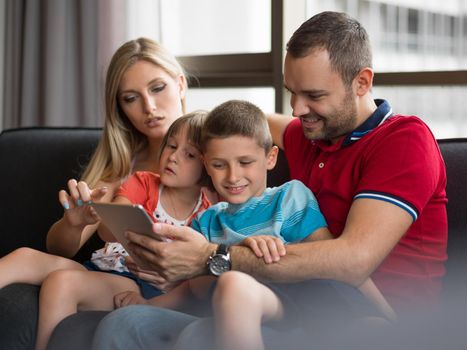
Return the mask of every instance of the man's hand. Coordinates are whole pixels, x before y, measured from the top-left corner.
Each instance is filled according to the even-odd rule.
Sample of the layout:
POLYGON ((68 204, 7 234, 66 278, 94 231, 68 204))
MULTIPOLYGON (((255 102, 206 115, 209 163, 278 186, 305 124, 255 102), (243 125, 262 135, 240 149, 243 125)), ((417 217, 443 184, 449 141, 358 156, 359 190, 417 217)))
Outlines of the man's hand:
POLYGON ((129 255, 125 259, 125 265, 129 270, 131 272, 139 278, 149 283, 155 287, 163 291, 169 291, 181 283, 180 281, 174 282, 169 282, 164 278, 156 271, 148 270, 140 268, 133 260, 129 255))
POLYGON ((259 235, 255 236, 250 236, 243 240, 240 244, 244 246, 248 247, 254 252, 256 256, 260 258, 262 257, 265 263, 268 264, 274 262, 278 262, 282 256, 286 254, 285 246, 282 240, 278 237, 263 235, 259 235))
POLYGON ((206 263, 209 257, 216 249, 216 245, 208 242, 201 234, 189 227, 178 227, 167 224, 155 223, 153 227, 154 234, 154 238, 131 232, 127 232, 127 238, 129 242, 128 247, 132 254, 137 255, 141 261, 145 262, 144 269, 157 271, 160 276, 169 282, 173 282, 188 279, 200 275, 206 274, 207 270, 206 263))
POLYGON ((115 308, 119 308, 130 305, 144 304, 149 304, 147 300, 142 297, 138 292, 130 291, 125 291, 114 296, 114 302, 115 308))

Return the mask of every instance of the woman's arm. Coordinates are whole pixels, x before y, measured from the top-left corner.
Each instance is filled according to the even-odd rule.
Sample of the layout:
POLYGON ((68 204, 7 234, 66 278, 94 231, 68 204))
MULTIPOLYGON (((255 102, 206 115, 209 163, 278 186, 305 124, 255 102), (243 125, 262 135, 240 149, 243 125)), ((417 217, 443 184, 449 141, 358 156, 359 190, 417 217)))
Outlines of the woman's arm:
POLYGON ((110 202, 119 186, 121 181, 106 183, 102 182, 98 183, 95 189, 91 191, 86 183, 72 179, 68 183, 68 193, 64 190, 59 191, 59 201, 65 209, 64 216, 51 226, 47 235, 47 249, 50 253, 66 257, 73 257, 83 245, 95 232, 99 225, 98 218, 87 203, 90 201, 110 202))

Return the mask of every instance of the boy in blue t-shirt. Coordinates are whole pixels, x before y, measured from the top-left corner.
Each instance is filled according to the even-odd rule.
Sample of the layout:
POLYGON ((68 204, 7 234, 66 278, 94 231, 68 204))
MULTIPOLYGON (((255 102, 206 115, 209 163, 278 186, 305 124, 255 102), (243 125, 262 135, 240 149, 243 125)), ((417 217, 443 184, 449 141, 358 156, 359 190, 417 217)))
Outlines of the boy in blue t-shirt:
MULTIPOLYGON (((261 110, 250 102, 233 100, 224 103, 212 110, 207 117, 203 128, 201 144, 205 167, 222 201, 208 208, 192 222, 192 227, 203 234, 209 241, 223 245, 242 244, 252 249, 257 256, 263 258, 265 263, 278 262, 286 252, 285 244, 306 241, 332 238, 314 195, 305 185, 295 180, 274 188, 266 188, 267 174, 276 164, 278 148, 273 145, 266 118, 261 110)), ((216 282, 212 299, 218 345, 223 349, 260 349, 264 347, 261 335, 261 323, 285 320, 293 325, 298 324, 300 320, 296 317, 295 294, 298 284, 264 284, 243 272, 228 271, 221 274, 217 280, 212 277, 199 277, 182 284, 167 294, 148 300, 142 300, 131 292, 121 296, 116 296, 116 300, 122 300, 119 306, 140 303, 147 303, 161 307, 179 309, 188 295, 206 298, 214 280, 216 282)), ((394 313, 372 282, 368 279, 359 289, 371 300, 386 318, 395 319, 394 313)))

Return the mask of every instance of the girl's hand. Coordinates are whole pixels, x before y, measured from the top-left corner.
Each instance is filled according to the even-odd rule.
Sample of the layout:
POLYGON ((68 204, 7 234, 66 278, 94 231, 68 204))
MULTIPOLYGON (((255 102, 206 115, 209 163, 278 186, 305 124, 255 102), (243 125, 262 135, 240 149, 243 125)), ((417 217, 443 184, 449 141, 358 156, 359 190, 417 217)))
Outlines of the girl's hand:
POLYGON ((180 281, 174 282, 169 282, 158 273, 156 271, 146 270, 139 267, 133 260, 130 256, 125 256, 125 264, 129 270, 131 272, 138 277, 143 280, 149 283, 155 287, 163 291, 170 291, 182 282, 178 282, 180 281))
POLYGON ((268 264, 274 262, 278 262, 282 256, 284 256, 286 253, 285 245, 281 239, 277 237, 264 235, 258 235, 256 236, 251 236, 243 240, 240 244, 241 245, 249 247, 254 253, 257 257, 261 258, 262 257, 265 263, 268 264))
POLYGON ((130 305, 145 304, 149 304, 147 300, 142 297, 138 292, 130 291, 125 291, 114 296, 114 302, 115 308, 119 308, 130 305))
POLYGON ((89 187, 84 181, 77 182, 74 178, 68 181, 68 192, 64 190, 59 191, 59 200, 65 211, 64 216, 71 226, 82 227, 90 224, 94 224, 98 222, 99 218, 96 212, 89 204, 100 201, 107 192, 107 187, 102 187, 92 190, 89 187))

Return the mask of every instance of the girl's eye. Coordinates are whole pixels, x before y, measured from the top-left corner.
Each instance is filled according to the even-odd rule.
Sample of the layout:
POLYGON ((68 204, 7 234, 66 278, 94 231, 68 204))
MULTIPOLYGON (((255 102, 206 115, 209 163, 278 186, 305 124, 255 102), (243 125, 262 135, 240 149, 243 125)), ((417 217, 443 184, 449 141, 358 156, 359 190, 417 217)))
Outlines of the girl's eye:
POLYGON ((211 164, 212 167, 216 169, 221 169, 223 166, 223 164, 219 163, 215 163, 211 164))
POLYGON ((176 149, 176 145, 174 144, 167 144, 167 146, 165 147, 172 149, 176 149))
POLYGON ((135 101, 136 100, 136 96, 134 95, 127 95, 122 98, 122 99, 124 103, 130 103, 135 101))

